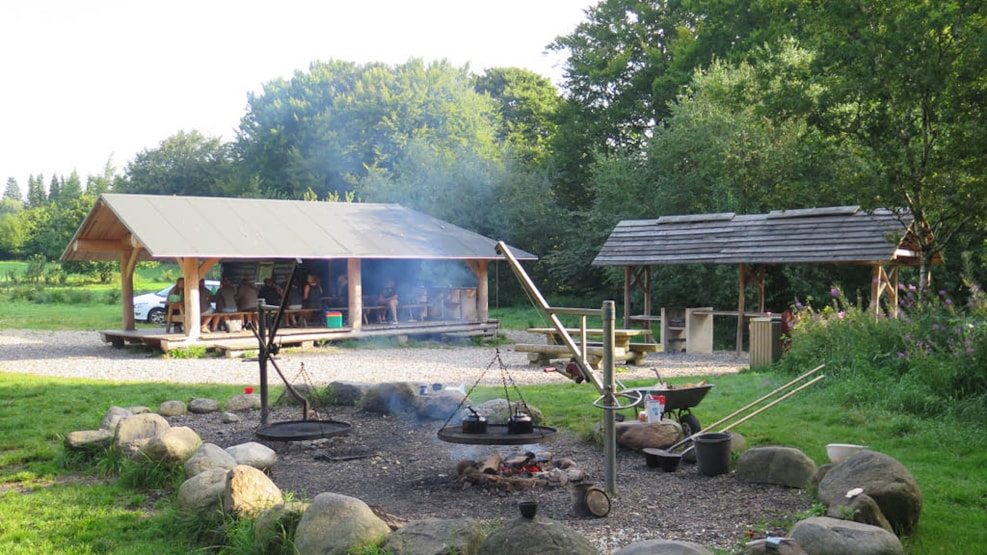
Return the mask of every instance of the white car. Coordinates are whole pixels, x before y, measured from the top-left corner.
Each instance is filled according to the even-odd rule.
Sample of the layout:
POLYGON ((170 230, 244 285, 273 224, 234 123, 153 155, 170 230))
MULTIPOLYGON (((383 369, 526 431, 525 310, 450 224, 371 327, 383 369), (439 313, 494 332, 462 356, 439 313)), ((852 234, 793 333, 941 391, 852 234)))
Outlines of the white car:
MULTIPOLYGON (((171 285, 157 292, 140 295, 133 298, 134 315, 135 321, 144 321, 155 324, 164 324, 165 320, 166 303, 168 294, 174 285, 171 285)), ((213 294, 219 287, 221 283, 217 280, 206 280, 205 285, 213 294)))

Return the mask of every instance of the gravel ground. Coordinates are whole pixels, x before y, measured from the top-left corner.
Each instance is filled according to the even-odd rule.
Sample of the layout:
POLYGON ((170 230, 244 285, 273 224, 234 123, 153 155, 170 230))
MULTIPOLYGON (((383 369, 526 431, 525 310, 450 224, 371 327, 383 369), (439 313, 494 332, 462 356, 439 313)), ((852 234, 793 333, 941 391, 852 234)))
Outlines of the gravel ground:
MULTIPOLYGON (((92 378, 100 380, 187 383, 257 384, 258 367, 255 361, 223 358, 171 359, 136 349, 116 349, 102 341, 96 332, 0 330, 0 370, 56 377, 92 378)), ((370 383, 405 381, 420 383, 473 383, 493 360, 494 347, 454 346, 435 343, 427 346, 387 348, 349 348, 325 347, 306 351, 288 350, 279 356, 278 365, 290 379, 298 375, 302 364, 314 382, 351 381, 370 383)), ((619 379, 649 379, 655 377, 653 366, 666 378, 689 376, 710 376, 735 372, 748 365, 748 358, 731 352, 719 352, 709 355, 650 353, 645 365, 621 367, 619 379)), ((529 364, 526 353, 515 353, 510 345, 500 347, 501 358, 518 384, 557 383, 562 377, 529 364)), ((534 342, 545 339, 523 332, 509 331, 504 334, 513 342, 534 342)), ((496 366, 483 377, 482 383, 501 383, 496 366)), ((269 384, 280 385, 280 380, 272 369, 269 376, 269 384)))
MULTIPOLYGON (((647 467, 641 454, 622 450, 618 454, 618 488, 609 517, 598 519, 574 516, 569 492, 563 489, 511 495, 463 485, 456 480, 455 462, 464 458, 481 460, 492 447, 453 445, 436 440, 437 423, 423 424, 341 408, 330 416, 353 423, 354 431, 345 436, 309 442, 266 442, 279 453, 279 463, 273 476, 280 488, 306 498, 327 491, 353 495, 386 512, 407 519, 434 517, 516 518, 518 500, 533 497, 540 502, 539 514, 565 522, 589 538, 604 553, 642 539, 659 538, 686 540, 725 550, 736 545, 748 530, 759 529, 759 535, 782 532, 764 525, 807 509, 812 501, 805 492, 741 483, 729 476, 707 477, 698 475, 693 465, 684 465, 678 473, 663 473, 647 467), (352 452, 369 454, 365 459, 345 460, 352 452)), ((116 349, 102 342, 97 332, 56 332, 0 330, 0 371, 115 381, 257 384, 257 362, 232 359, 169 359, 132 349, 116 349)), ((315 385, 332 381, 472 384, 494 359, 494 347, 434 345, 397 348, 327 348, 282 353, 277 364, 296 382, 302 364, 315 385)), ((627 367, 620 379, 654 379, 654 367, 664 378, 703 377, 735 372, 747 366, 749 359, 730 353, 702 355, 651 353, 645 365, 627 367)), ((222 423, 218 414, 176 417, 172 424, 192 426, 205 440, 224 446, 258 439, 253 432, 259 423, 258 411, 247 411, 239 423, 222 423)), ((603 480, 602 455, 598 447, 562 432, 542 447, 558 457, 571 457, 599 483, 603 480)), ((508 344, 499 348, 516 384, 557 383, 564 378, 528 364, 526 353, 515 353, 508 344)), ((272 421, 298 419, 297 409, 277 409, 272 421)), ((514 343, 544 340, 521 332, 506 333, 514 343)), ((496 364, 483 377, 482 383, 500 384, 500 373, 496 364)), ((278 376, 272 370, 270 384, 281 385, 278 376)))

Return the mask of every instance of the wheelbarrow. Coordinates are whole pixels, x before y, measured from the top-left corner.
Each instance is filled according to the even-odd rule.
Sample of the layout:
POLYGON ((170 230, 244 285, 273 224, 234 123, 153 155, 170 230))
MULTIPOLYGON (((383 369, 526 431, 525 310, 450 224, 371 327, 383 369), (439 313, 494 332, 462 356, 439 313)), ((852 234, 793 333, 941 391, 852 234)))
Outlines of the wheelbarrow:
POLYGON ((635 412, 640 408, 644 407, 647 401, 652 396, 661 395, 665 397, 665 405, 662 417, 677 420, 682 427, 684 436, 688 437, 699 432, 702 428, 699 419, 692 413, 691 409, 699 404, 715 384, 708 384, 678 387, 668 384, 659 384, 661 385, 631 388, 624 391, 633 391, 640 392, 640 400, 635 406, 635 412))

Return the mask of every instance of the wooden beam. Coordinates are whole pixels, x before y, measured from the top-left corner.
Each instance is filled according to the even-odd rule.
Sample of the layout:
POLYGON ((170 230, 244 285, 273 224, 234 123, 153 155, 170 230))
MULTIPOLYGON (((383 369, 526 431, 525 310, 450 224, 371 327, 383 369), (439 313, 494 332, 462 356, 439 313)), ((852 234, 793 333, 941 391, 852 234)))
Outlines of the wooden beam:
POLYGON ((361 259, 355 258, 351 258, 347 260, 348 285, 348 294, 349 308, 348 321, 349 325, 353 331, 359 331, 362 327, 363 304, 362 299, 363 294, 362 287, 362 272, 361 259))
POLYGON ((200 276, 204 276, 221 260, 218 258, 212 258, 204 260, 200 263, 198 267, 198 271, 200 276))
POLYGON ((128 240, 105 240, 83 239, 76 239, 73 243, 73 250, 77 252, 79 251, 98 252, 113 252, 125 250, 130 250, 132 247, 128 240))
POLYGON ((196 340, 200 337, 201 315, 199 289, 198 285, 199 279, 199 266, 197 258, 178 258, 180 267, 185 278, 184 297, 184 315, 183 326, 184 334, 191 340, 196 340))

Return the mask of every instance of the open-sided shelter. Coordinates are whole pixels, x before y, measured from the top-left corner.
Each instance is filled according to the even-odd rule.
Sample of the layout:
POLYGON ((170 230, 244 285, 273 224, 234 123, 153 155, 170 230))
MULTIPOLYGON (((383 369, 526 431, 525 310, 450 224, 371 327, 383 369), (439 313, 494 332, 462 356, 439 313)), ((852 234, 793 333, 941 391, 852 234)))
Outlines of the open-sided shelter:
POLYGON ((738 350, 742 344, 745 317, 764 312, 764 267, 768 265, 791 264, 832 264, 867 265, 872 267, 871 308, 879 312, 881 296, 887 295, 887 306, 890 313, 897 314, 898 267, 919 264, 910 216, 906 211, 882 209, 866 211, 857 206, 772 211, 766 214, 741 215, 730 213, 666 216, 655 219, 621 221, 611 233, 593 262, 595 266, 621 266, 625 268, 624 299, 625 325, 653 320, 651 316, 651 267, 659 265, 692 264, 736 264, 739 268, 739 291, 737 311, 716 311, 738 316, 737 337, 738 350), (758 311, 748 311, 744 304, 747 285, 755 285, 759 294, 758 311), (643 293, 643 312, 637 314, 631 309, 632 293, 636 289, 643 293))
MULTIPOLYGON (((117 194, 101 194, 62 255, 62 261, 98 260, 119 261, 121 270, 123 326, 127 331, 135 328, 132 302, 134 269, 139 260, 176 260, 185 279, 185 332, 191 340, 200 336, 198 280, 219 262, 318 260, 345 262, 348 278, 348 324, 353 331, 361 329, 362 263, 369 260, 452 260, 464 263, 476 278, 476 321, 488 319, 488 261, 503 259, 495 250, 496 241, 430 216, 395 204, 383 204, 117 194)), ((514 248, 517 257, 531 261, 536 256, 514 248)))

